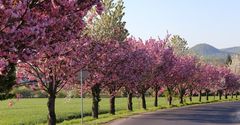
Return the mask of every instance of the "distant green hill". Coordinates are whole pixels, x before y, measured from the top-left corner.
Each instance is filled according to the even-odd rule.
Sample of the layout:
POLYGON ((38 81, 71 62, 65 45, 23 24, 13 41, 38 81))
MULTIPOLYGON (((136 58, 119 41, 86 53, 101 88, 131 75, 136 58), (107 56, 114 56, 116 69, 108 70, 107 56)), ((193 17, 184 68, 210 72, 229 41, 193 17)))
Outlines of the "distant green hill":
POLYGON ((191 48, 190 50, 198 55, 208 58, 212 58, 210 57, 217 58, 222 58, 220 59, 225 58, 226 58, 228 54, 231 54, 228 52, 222 51, 208 44, 202 43, 204 44, 199 44, 191 48))
POLYGON ((240 46, 236 47, 234 47, 221 49, 220 50, 225 52, 236 53, 240 54, 240 46))
POLYGON ((240 53, 240 47, 233 47, 229 48, 219 49, 215 47, 205 43, 201 44, 199 44, 191 48, 190 49, 190 50, 198 55, 208 58, 214 58, 225 59, 229 53, 231 55, 238 53, 240 53))

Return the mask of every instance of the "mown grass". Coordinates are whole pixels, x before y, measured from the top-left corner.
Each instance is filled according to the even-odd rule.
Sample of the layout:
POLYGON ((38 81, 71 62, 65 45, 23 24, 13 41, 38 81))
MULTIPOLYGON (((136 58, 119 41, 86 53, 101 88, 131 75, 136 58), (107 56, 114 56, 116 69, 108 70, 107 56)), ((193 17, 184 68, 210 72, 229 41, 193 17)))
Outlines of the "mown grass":
MULTIPOLYGON (((18 101, 15 99, 12 100, 16 103, 11 107, 7 107, 10 100, 2 101, 0 103, 0 125, 25 125, 42 124, 46 124, 47 120, 47 109, 46 105, 47 103, 47 99, 44 98, 40 99, 21 99, 18 101)), ((84 98, 84 115, 87 117, 84 117, 84 124, 98 124, 107 122, 115 119, 124 117, 145 112, 154 111, 163 108, 169 108, 166 98, 160 97, 159 100, 159 107, 153 107, 154 98, 150 97, 146 98, 147 102, 147 106, 148 110, 141 110, 141 100, 136 98, 133 99, 133 104, 134 112, 127 112, 127 98, 116 98, 116 115, 112 115, 108 114, 109 106, 109 98, 103 98, 100 103, 100 115, 98 120, 90 118, 91 112, 91 98, 84 98)), ((62 125, 80 124, 80 105, 81 101, 79 98, 69 99, 71 100, 59 98, 56 101, 56 111, 58 123, 62 125)), ((198 104, 198 97, 194 97, 192 103, 189 102, 186 97, 186 105, 194 104, 198 104)), ((177 99, 174 98, 173 107, 180 106, 177 99)), ((217 97, 215 100, 211 96, 208 101, 212 101, 217 101, 217 97)), ((203 97, 202 101, 203 103, 207 101, 203 97)))

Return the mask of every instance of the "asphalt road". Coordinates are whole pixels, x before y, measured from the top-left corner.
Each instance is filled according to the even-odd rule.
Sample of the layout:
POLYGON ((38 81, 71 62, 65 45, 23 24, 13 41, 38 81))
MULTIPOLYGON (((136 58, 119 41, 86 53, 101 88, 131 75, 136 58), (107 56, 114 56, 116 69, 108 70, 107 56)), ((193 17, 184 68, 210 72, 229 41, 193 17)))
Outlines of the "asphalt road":
POLYGON ((134 116, 127 118, 111 122, 110 125, 240 125, 240 102, 226 102, 224 103, 220 103, 203 105, 193 106, 175 109, 171 109, 162 111, 158 111, 153 113, 147 113, 142 115, 134 116))

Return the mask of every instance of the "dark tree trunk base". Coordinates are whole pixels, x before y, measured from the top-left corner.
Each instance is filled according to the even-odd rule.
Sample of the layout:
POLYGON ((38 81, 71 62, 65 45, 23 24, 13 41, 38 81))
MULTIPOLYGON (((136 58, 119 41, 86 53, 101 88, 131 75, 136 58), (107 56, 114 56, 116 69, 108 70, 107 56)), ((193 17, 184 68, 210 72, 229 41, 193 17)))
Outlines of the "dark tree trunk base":
POLYGON ((185 89, 181 88, 179 91, 179 94, 180 104, 184 104, 184 102, 183 98, 185 93, 185 89))
POLYGON ((133 111, 133 107, 132 104, 133 106, 132 100, 133 94, 132 93, 128 93, 128 109, 129 111, 133 111))
POLYGON ((192 90, 190 90, 190 92, 189 99, 191 103, 192 101, 192 90))
POLYGON ((190 96, 189 99, 190 102, 192 102, 192 96, 190 96))
POLYGON ((202 91, 199 91, 199 102, 203 101, 202 100, 202 91))
POLYGON ((228 99, 228 95, 226 93, 225 95, 225 99, 228 99))
POLYGON ((169 99, 168 103, 170 104, 168 105, 172 105, 172 96, 170 96, 169 99))
POLYGON ((110 98, 110 114, 115 115, 115 96, 112 95, 110 98))
POLYGON ((97 119, 98 118, 99 110, 100 95, 100 90, 101 92, 100 87, 100 85, 96 85, 92 87, 92 117, 97 119))
POLYGON ((158 107, 158 89, 156 89, 155 92, 155 97, 154 106, 157 107, 158 107))
POLYGON ((141 94, 142 102, 142 108, 146 110, 146 106, 145 93, 143 93, 141 94))
POLYGON ((168 94, 168 102, 171 107, 172 103, 172 98, 173 100, 171 90, 168 86, 167 88, 168 94))
POLYGON ((170 107, 172 104, 172 96, 169 96, 168 100, 170 107))
POLYGON ((183 96, 181 94, 180 98, 180 102, 178 103, 183 104, 183 96))
POLYGON ((48 105, 48 125, 56 125, 56 120, 55 105, 55 98, 56 98, 54 93, 51 93, 49 97, 48 98, 47 107, 48 105))
POLYGON ((204 91, 206 92, 206 100, 209 101, 209 90, 204 91))

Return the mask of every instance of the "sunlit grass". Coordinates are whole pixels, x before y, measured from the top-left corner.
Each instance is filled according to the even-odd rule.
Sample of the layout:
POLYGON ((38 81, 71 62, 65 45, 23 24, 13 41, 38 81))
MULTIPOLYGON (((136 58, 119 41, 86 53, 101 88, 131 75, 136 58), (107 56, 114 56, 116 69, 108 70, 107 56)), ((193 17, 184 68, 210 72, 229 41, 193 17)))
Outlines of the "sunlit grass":
MULTIPOLYGON (((8 105, 9 100, 3 101, 0 102, 0 125, 23 125, 42 124, 46 124, 47 120, 47 99, 43 98, 41 99, 21 99, 18 101, 15 99, 12 100, 16 103, 10 108, 8 105)), ((91 118, 91 98, 84 98, 84 115, 87 117, 84 117, 84 124, 95 124, 107 122, 115 119, 127 116, 144 112, 153 111, 163 108, 169 108, 166 98, 162 97, 159 98, 159 107, 153 107, 154 98, 149 97, 146 98, 147 102, 147 106, 148 110, 146 111, 141 109, 141 100, 136 98, 133 99, 133 106, 134 112, 127 112, 127 98, 116 98, 116 115, 112 115, 108 114, 109 108, 109 98, 103 98, 100 103, 100 115, 98 120, 91 118)), ((80 111, 81 107, 80 106, 81 100, 78 98, 68 100, 60 98, 56 99, 56 111, 58 123, 66 125, 71 124, 80 124, 80 111)), ((179 106, 178 99, 174 98, 173 107, 179 106)), ((193 97, 193 104, 198 104, 198 97, 193 97)), ((186 104, 189 105, 190 103, 186 97, 186 104)), ((202 102, 207 102, 203 96, 202 102)), ((210 97, 209 100, 213 102, 213 97, 210 97)))

